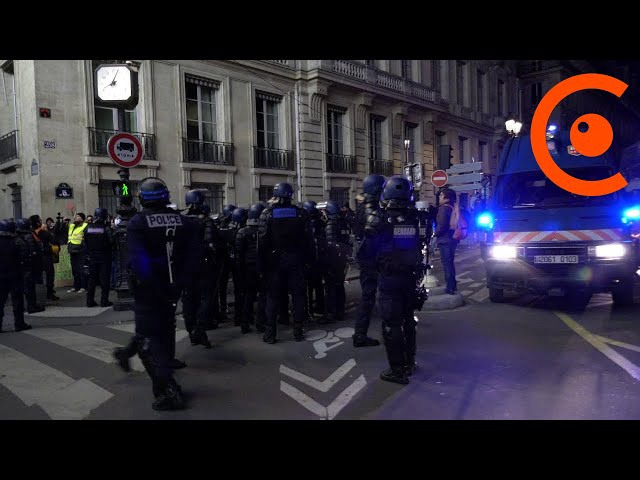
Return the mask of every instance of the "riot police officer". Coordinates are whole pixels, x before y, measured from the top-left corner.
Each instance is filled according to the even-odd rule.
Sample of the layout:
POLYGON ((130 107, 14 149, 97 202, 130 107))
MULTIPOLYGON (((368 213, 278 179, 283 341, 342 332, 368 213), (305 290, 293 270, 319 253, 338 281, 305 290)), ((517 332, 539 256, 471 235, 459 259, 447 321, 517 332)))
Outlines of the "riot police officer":
POLYGON ((27 303, 27 314, 36 313, 46 310, 43 306, 37 304, 36 292, 35 287, 37 273, 43 274, 40 269, 42 254, 41 243, 36 241, 32 235, 31 226, 31 221, 27 218, 22 218, 16 220, 16 244, 20 253, 21 263, 21 269, 24 293, 27 303))
POLYGON ((139 185, 140 202, 143 208, 128 222, 127 229, 128 249, 131 267, 134 277, 133 286, 135 302, 134 306, 138 353, 148 374, 151 378, 155 397, 153 408, 157 410, 171 410, 185 407, 181 389, 173 377, 172 361, 175 353, 175 313, 177 301, 192 272, 197 271, 199 259, 197 255, 198 249, 197 227, 191 219, 166 206, 170 203, 169 189, 162 180, 150 177, 142 180, 139 185))
POLYGON ((97 208, 94 213, 94 221, 87 228, 83 237, 83 241, 89 262, 89 274, 88 287, 86 297, 86 303, 87 307, 94 307, 98 305, 94 299, 96 286, 99 282, 101 289, 101 298, 100 307, 107 307, 113 305, 109 300, 111 270, 115 240, 114 233, 110 225, 106 222, 108 214, 107 210, 103 208, 97 208))
POLYGON ((212 348, 205 330, 207 323, 211 321, 212 311, 212 293, 217 282, 216 268, 215 264, 216 246, 220 240, 217 228, 211 218, 205 214, 205 191, 197 189, 188 191, 185 196, 185 202, 189 209, 186 215, 194 220, 198 227, 197 235, 199 250, 197 254, 199 259, 198 270, 194 271, 183 292, 183 314, 186 328, 192 345, 202 345, 206 348, 212 348))
POLYGON ((233 259, 231 258, 235 244, 235 236, 237 232, 237 228, 232 228, 232 213, 237 207, 231 203, 223 207, 222 217, 219 221, 220 223, 218 227, 222 241, 221 244, 222 248, 220 254, 222 261, 218 290, 219 300, 219 322, 227 321, 228 308, 227 303, 227 294, 229 277, 233 275, 233 259))
POLYGON ((313 263, 313 239, 309 217, 304 209, 292 204, 293 188, 291 184, 282 181, 274 187, 273 195, 276 199, 260 214, 258 254, 264 259, 264 273, 268 273, 267 321, 266 330, 262 340, 273 345, 276 341, 276 315, 283 293, 287 292, 291 293, 293 308, 293 333, 296 341, 304 340, 303 322, 305 313, 306 289, 304 277, 305 263, 313 263))
POLYGON ((382 332, 390 369, 383 371, 380 376, 382 380, 403 384, 409 383, 408 375, 412 374, 416 367, 415 359, 416 349, 416 324, 413 313, 416 300, 416 289, 417 273, 421 268, 421 244, 418 213, 411 207, 412 185, 405 177, 395 176, 387 180, 384 185, 381 200, 384 210, 373 212, 367 219, 365 230, 366 238, 376 238, 375 244, 379 277, 379 308, 382 319, 382 332))
POLYGON ((325 297, 323 282, 323 278, 326 273, 327 266, 326 261, 326 239, 324 233, 324 223, 315 201, 309 200, 303 203, 303 207, 308 213, 310 220, 314 239, 315 255, 315 262, 309 266, 306 272, 307 288, 307 311, 310 322, 313 319, 313 314, 320 314, 323 318, 326 316, 325 297))
POLYGON ((346 276, 348 264, 352 250, 350 239, 350 230, 347 222, 343 215, 337 202, 330 200, 326 202, 325 212, 327 217, 324 233, 327 242, 328 260, 328 268, 325 283, 327 294, 327 303, 328 317, 318 320, 319 324, 333 323, 344 319, 344 315, 346 296, 344 283, 346 276))
POLYGON ((259 267, 258 244, 258 220, 266 205, 260 202, 250 206, 248 211, 246 225, 239 230, 236 237, 236 260, 239 276, 244 289, 243 306, 240 325, 243 334, 251 331, 250 326, 253 316, 253 303, 258 299, 258 307, 255 324, 259 332, 265 332, 266 299, 265 295, 266 285, 261 272, 265 270, 259 267))
POLYGON ((358 310, 354 329, 353 342, 354 347, 378 346, 381 342, 368 336, 368 331, 373 310, 375 305, 376 293, 378 286, 378 275, 376 263, 376 249, 374 243, 377 238, 365 238, 366 219, 375 212, 380 210, 380 197, 385 179, 381 174, 370 174, 363 179, 363 194, 362 201, 358 202, 356 209, 355 228, 355 236, 359 246, 356 256, 358 263, 360 275, 359 279, 361 287, 362 297, 358 310))
POLYGON ((0 220, 0 333, 2 330, 2 326, 4 315, 4 307, 8 296, 11 295, 11 299, 14 319, 14 328, 16 332, 33 328, 24 321, 24 313, 23 280, 22 276, 20 252, 16 243, 16 223, 11 219, 5 220, 0 220))

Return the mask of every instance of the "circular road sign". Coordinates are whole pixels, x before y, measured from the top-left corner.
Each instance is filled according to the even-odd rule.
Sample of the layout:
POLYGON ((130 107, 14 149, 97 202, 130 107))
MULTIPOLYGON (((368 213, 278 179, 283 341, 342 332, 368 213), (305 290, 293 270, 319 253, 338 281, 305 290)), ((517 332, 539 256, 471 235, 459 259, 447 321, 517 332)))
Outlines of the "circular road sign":
POLYGON ((132 168, 139 164, 144 154, 144 148, 138 138, 131 134, 124 132, 118 133, 109 138, 107 145, 107 149, 110 157, 115 164, 123 168, 132 168))
POLYGON ((448 174, 443 170, 435 170, 431 176, 431 181, 434 186, 438 187, 442 187, 446 185, 448 181, 448 174))

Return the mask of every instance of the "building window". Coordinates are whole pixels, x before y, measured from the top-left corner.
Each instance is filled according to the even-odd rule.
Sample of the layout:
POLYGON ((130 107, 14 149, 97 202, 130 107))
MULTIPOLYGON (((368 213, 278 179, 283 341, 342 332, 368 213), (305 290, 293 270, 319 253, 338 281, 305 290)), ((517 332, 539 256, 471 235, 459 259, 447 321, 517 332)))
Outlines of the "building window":
POLYGON ((405 161, 411 164, 416 162, 415 156, 416 146, 416 133, 417 125, 410 123, 405 123, 404 139, 410 141, 409 146, 408 153, 406 150, 405 153, 406 157, 405 161))
POLYGON ((17 220, 23 218, 22 209, 22 205, 21 186, 12 186, 11 189, 12 204, 13 218, 17 220))
MULTIPOLYGON (((114 194, 113 186, 116 181, 114 180, 101 180, 98 185, 98 206, 106 209, 109 214, 114 217, 117 215, 117 210, 121 200, 114 194)), ((133 206, 140 211, 140 205, 137 193, 138 182, 134 181, 127 181, 131 191, 136 193, 132 195, 133 201, 133 206)))
POLYGON ((379 160, 383 160, 382 149, 382 129, 385 118, 377 115, 370 115, 369 138, 370 159, 379 160))
POLYGON ((488 157, 488 146, 487 142, 481 141, 479 141, 479 157, 478 161, 480 162, 484 162, 488 157))
POLYGON ((434 90, 439 91, 440 89, 440 60, 431 60, 431 85, 434 90))
POLYGON ((259 196, 259 201, 266 202, 271 198, 273 197, 273 192, 274 186, 261 186, 259 187, 259 191, 258 198, 259 196))
POLYGON ((411 71, 411 60, 401 60, 401 75, 403 78, 410 79, 412 78, 411 71))
POLYGON ((185 80, 186 113, 187 129, 187 138, 190 140, 196 140, 206 142, 216 142, 218 138, 217 111, 217 103, 216 99, 219 83, 204 78, 186 75, 185 80))
POLYGON ((191 189, 202 189, 206 190, 205 199, 204 203, 210 207, 212 213, 221 213, 224 206, 224 184, 208 183, 192 183, 191 189))
POLYGON ((542 98, 542 83, 538 82, 537 83, 533 83, 531 86, 531 106, 535 106, 539 103, 542 98))
POLYGON ((441 131, 435 131, 435 137, 436 147, 440 146, 441 145, 446 144, 446 133, 441 131))
POLYGON ((498 80, 497 103, 498 101, 498 114, 501 116, 505 115, 505 111, 504 98, 505 97, 504 93, 505 86, 505 82, 501 80, 498 80))
POLYGON ((281 98, 271 94, 261 92, 257 92, 256 97, 256 114, 257 136, 257 147, 265 149, 279 149, 279 128, 278 109, 281 98))
POLYGON ((346 203, 350 202, 349 193, 349 187, 332 187, 330 190, 330 196, 329 194, 330 200, 334 201, 341 207, 346 203))
POLYGON ((465 158, 466 154, 465 147, 467 143, 468 139, 465 137, 459 137, 459 163, 461 164, 465 163, 465 158))
POLYGON ((466 106, 465 97, 466 75, 466 62, 460 61, 456 61, 456 87, 457 101, 458 105, 462 105, 466 106))
POLYGON ((485 73, 478 69, 477 74, 477 111, 483 113, 484 113, 485 109, 484 107, 485 103, 484 101, 484 97, 485 73))
MULTIPOLYGON (((119 130, 118 110, 114 108, 100 106, 96 104, 94 108, 95 114, 95 128, 101 130, 110 130, 114 131, 119 130)), ((136 110, 125 110, 125 131, 130 132, 137 132, 137 117, 136 110)))
POLYGON ((344 155, 344 140, 343 136, 344 114, 346 110, 340 107, 328 106, 327 109, 327 153, 335 155, 344 155))

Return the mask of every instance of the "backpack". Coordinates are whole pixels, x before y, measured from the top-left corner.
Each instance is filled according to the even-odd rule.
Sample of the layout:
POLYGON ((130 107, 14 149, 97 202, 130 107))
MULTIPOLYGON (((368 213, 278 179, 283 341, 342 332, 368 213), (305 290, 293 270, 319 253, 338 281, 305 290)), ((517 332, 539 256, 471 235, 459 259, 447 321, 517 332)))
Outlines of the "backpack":
POLYGON ((454 230, 452 237, 455 240, 459 241, 467 238, 468 234, 468 229, 469 223, 465 213, 461 214, 458 203, 452 206, 452 213, 450 219, 450 228, 454 230))

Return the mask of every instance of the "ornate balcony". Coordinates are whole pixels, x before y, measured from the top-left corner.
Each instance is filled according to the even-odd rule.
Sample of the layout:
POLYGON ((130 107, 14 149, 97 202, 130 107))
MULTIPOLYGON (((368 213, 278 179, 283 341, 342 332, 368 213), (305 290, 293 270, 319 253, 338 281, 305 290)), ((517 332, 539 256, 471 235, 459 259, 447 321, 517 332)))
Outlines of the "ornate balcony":
MULTIPOLYGON (((89 127, 89 151, 91 156, 109 156, 107 149, 107 143, 110 137, 121 132, 114 130, 110 130, 98 129, 89 127)), ((137 132, 127 132, 138 138, 143 146, 144 150, 143 160, 156 160, 156 156, 155 135, 137 132)))
POLYGON ((253 146, 254 160, 254 167, 258 168, 288 170, 294 170, 294 158, 292 151, 259 147, 253 146))
POLYGON ((357 174, 357 164, 355 156, 332 154, 326 153, 326 172, 336 173, 357 174))
POLYGON ((234 165, 233 150, 233 144, 224 142, 209 142, 193 139, 183 138, 183 161, 189 163, 201 163, 219 165, 234 165))
POLYGON ((0 165, 14 159, 18 158, 17 130, 13 131, 0 137, 0 165))
POLYGON ((369 159, 369 167, 370 173, 374 174, 378 174, 389 177, 393 175, 393 161, 374 159, 369 159))

